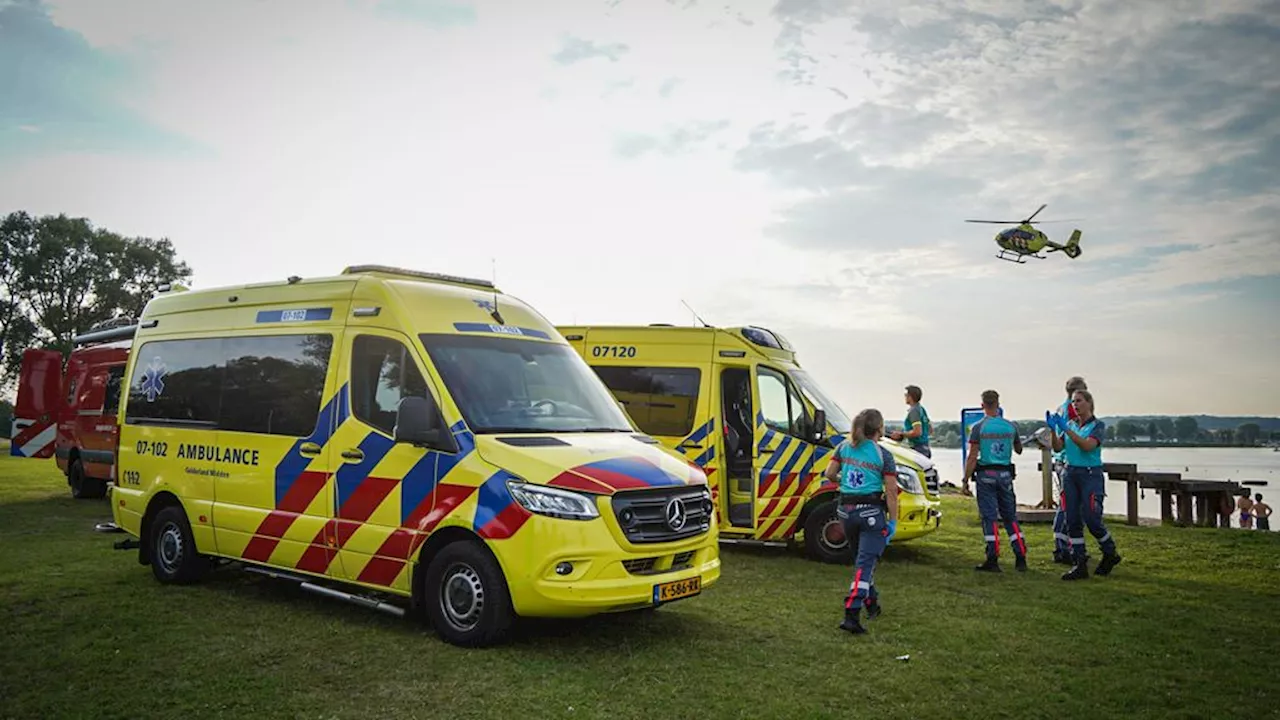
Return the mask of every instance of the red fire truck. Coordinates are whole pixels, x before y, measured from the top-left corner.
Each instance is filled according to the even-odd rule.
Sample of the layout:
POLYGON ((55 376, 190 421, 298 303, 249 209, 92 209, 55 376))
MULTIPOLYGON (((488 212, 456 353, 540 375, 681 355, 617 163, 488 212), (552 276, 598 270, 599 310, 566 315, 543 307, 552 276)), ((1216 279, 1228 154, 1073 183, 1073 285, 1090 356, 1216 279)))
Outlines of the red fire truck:
POLYGON ((73 498, 100 498, 105 496, 107 482, 114 479, 116 449, 118 438, 117 415, 124 371, 136 326, 134 319, 119 318, 93 328, 86 334, 74 338, 74 348, 64 367, 62 353, 56 350, 28 349, 23 355, 11 434, 10 455, 29 458, 56 458, 57 466, 66 474, 73 498))

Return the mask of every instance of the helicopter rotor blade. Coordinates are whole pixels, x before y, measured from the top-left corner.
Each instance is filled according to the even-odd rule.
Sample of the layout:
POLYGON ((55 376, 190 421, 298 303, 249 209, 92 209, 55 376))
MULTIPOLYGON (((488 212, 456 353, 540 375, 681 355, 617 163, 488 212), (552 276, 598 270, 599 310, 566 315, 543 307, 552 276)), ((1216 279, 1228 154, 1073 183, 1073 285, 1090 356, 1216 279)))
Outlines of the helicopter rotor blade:
POLYGON ((1042 204, 1037 210, 1030 215, 1027 219, 1022 222, 1024 223, 1030 223, 1032 219, 1042 211, 1048 204, 1042 204))
POLYGON ((965 220, 965 222, 976 223, 987 223, 994 224, 1011 225, 1015 225, 1020 224, 1020 221, 1005 221, 983 220, 965 220))

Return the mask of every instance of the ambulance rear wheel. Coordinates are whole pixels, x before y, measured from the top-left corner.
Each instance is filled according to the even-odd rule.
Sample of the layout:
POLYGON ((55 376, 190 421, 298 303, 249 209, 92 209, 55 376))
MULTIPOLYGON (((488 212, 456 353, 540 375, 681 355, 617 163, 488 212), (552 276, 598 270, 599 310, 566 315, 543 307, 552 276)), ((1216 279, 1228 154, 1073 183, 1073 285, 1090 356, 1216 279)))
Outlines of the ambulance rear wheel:
POLYGON ((852 560, 848 541, 845 537, 842 523, 836 514, 836 502, 832 500, 823 503, 814 508, 806 519, 804 529, 806 551, 811 558, 825 563, 846 564, 852 560))
POLYGON ((513 622, 514 616, 508 589, 500 567, 488 550, 474 542, 458 541, 445 547, 435 554, 430 563, 425 578, 424 597, 427 612, 433 626, 443 639, 452 644, 469 647, 477 647, 495 644, 503 638, 513 622))
POLYGON ((185 512, 181 506, 169 505, 158 512, 150 525, 150 564, 156 579, 163 583, 186 584, 199 580, 212 566, 208 558, 197 553, 193 535, 185 512))
POLYGON ((106 485, 102 480, 88 477, 84 474, 83 463, 77 458, 70 463, 67 473, 69 486, 73 497, 77 499, 97 499, 105 497, 106 485))

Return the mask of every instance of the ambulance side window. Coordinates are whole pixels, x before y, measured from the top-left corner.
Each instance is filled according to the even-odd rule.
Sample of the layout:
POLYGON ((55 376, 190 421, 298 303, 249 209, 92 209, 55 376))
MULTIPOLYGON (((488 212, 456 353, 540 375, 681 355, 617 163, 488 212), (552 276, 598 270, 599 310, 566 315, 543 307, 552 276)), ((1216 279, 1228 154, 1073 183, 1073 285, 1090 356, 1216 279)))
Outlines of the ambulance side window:
POLYGON ((220 409, 223 368, 221 339, 206 339, 145 342, 138 351, 130 384, 127 408, 127 422, 131 424, 156 424, 216 427, 220 409))
POLYGON ((804 404, 796 390, 788 381, 784 375, 771 369, 762 366, 757 369, 757 380, 760 406, 766 426, 775 431, 784 433, 803 439, 807 420, 807 415, 804 404))
POLYGON ((109 368, 105 388, 105 397, 102 411, 104 415, 115 415, 118 410, 124 370, 124 365, 116 365, 109 368))
POLYGON ((360 335, 353 341, 350 399, 353 415, 361 421, 390 435, 394 432, 397 408, 401 399, 408 396, 428 397, 427 386, 408 348, 397 340, 378 336, 360 335))
POLYGON ((332 336, 325 334, 225 338, 223 342, 224 370, 219 428, 228 431, 306 437, 314 431, 318 417, 333 344, 332 336))
POLYGON ((696 414, 701 372, 696 368, 593 366, 592 368, 624 407, 640 429, 647 434, 663 437, 685 436, 692 431, 696 414))

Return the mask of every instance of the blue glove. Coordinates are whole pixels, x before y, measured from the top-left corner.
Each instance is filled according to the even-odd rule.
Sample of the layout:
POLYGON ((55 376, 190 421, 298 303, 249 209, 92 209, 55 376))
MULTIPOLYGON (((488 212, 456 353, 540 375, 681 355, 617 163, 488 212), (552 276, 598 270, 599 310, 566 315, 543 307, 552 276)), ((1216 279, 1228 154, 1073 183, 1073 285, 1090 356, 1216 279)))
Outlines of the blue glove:
POLYGON ((888 536, 886 538, 886 545, 890 544, 889 543, 896 533, 897 522, 896 518, 888 521, 887 524, 889 532, 888 536))
POLYGON ((1066 434, 1068 427, 1068 421, 1066 417, 1055 413, 1055 417, 1057 424, 1058 433, 1064 435, 1066 434))
POLYGON ((1056 431, 1056 421, 1054 420, 1054 416, 1050 411, 1046 410, 1045 415, 1045 422, 1048 428, 1052 431, 1056 431))

